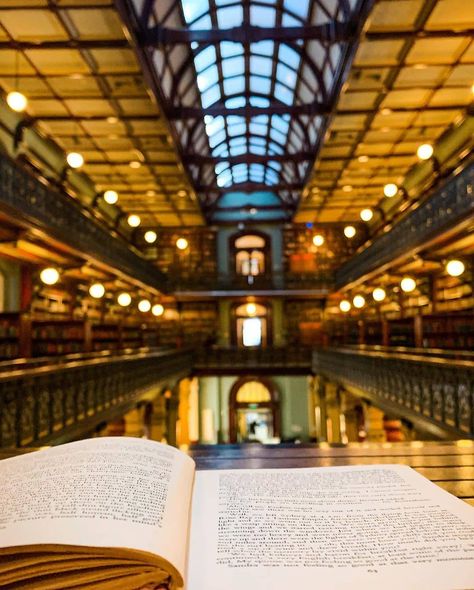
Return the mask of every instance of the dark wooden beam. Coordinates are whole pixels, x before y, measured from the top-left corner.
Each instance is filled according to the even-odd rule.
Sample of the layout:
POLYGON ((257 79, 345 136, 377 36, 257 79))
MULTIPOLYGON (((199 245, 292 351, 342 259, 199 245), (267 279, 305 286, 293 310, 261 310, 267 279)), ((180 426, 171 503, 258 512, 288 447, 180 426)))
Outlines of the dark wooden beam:
POLYGON ((313 159, 314 155, 309 152, 299 152, 294 154, 272 155, 258 155, 250 153, 246 153, 241 155, 228 157, 220 156, 218 157, 195 154, 188 154, 184 156, 183 161, 187 164, 196 164, 198 165, 213 164, 220 162, 229 162, 229 164, 236 164, 243 163, 247 164, 258 163, 266 163, 271 161, 278 162, 298 162, 309 161, 313 159))
POLYGON ((168 118, 172 120, 179 119, 202 119, 205 115, 214 116, 225 116, 229 115, 242 116, 248 118, 262 114, 269 115, 276 115, 288 114, 293 116, 304 115, 323 115, 329 112, 329 106, 319 102, 295 105, 290 105, 274 102, 266 107, 259 107, 247 106, 236 108, 229 108, 224 105, 219 104, 206 108, 181 106, 168 108, 167 113, 168 118))
POLYGON ((228 41, 246 44, 258 42, 263 40, 284 41, 311 40, 317 40, 325 42, 331 42, 346 41, 352 38, 353 34, 352 24, 333 21, 327 24, 290 27, 262 27, 250 25, 225 29, 210 29, 206 30, 196 29, 173 29, 157 25, 144 32, 139 38, 142 46, 156 46, 182 44, 189 44, 193 42, 204 43, 218 43, 222 41, 228 41))
POLYGON ((239 192, 250 193, 260 191, 278 192, 281 191, 301 191, 304 187, 304 183, 291 183, 285 184, 285 183, 270 185, 263 183, 256 183, 249 182, 236 184, 229 187, 209 186, 197 186, 195 190, 199 193, 217 193, 221 194, 231 192, 239 192))

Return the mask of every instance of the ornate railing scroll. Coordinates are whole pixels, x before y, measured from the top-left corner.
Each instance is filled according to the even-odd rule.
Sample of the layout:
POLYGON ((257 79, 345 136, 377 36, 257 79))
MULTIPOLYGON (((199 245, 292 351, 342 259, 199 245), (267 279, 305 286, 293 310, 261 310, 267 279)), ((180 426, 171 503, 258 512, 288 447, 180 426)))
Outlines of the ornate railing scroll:
POLYGON ((188 375, 191 369, 191 354, 186 351, 151 351, 140 353, 62 362, 58 360, 47 365, 2 372, 0 376, 0 447, 14 447, 35 446, 65 441, 85 435, 101 422, 126 412, 151 388, 188 375))
POLYGON ((340 288, 386 264, 404 254, 420 247, 425 243, 464 220, 474 215, 474 162, 470 162, 460 173, 450 178, 443 186, 434 189, 432 195, 417 208, 399 222, 395 224, 391 231, 375 239, 371 245, 342 265, 336 273, 336 286, 340 288))
POLYGON ((474 362, 460 360, 456 361, 433 357, 425 358, 415 355, 366 352, 358 352, 346 349, 319 349, 313 353, 313 368, 314 372, 347 386, 351 386, 366 393, 374 402, 387 403, 404 415, 411 414, 430 422, 441 429, 464 438, 474 438, 474 362))

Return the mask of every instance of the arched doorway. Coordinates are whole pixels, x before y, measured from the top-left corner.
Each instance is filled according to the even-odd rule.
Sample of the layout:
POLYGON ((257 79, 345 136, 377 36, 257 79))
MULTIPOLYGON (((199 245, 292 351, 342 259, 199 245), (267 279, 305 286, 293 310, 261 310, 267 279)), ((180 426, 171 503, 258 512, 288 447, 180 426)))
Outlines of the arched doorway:
POLYGON ((244 377, 237 380, 231 388, 229 403, 229 435, 231 443, 248 442, 257 442, 268 443, 273 442, 280 437, 280 407, 279 392, 275 385, 270 379, 255 377, 244 377))

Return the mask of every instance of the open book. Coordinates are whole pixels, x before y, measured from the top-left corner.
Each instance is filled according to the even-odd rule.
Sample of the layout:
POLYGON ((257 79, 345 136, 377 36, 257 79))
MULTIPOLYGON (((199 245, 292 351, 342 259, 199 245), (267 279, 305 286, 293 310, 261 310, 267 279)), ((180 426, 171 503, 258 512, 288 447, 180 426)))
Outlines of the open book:
POLYGON ((186 454, 159 443, 134 438, 100 438, 76 442, 0 461, 0 589, 5 590, 136 590, 140 588, 177 588, 185 586, 187 590, 229 590, 358 589, 371 590, 420 589, 427 586, 431 589, 474 589, 474 510, 405 466, 392 465, 299 469, 195 471, 194 463, 186 454))

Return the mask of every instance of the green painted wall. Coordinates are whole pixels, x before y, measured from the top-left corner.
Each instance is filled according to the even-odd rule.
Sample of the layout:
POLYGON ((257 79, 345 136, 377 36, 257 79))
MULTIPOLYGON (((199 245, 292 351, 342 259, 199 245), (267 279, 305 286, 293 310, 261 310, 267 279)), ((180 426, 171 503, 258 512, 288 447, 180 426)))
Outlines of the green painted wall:
MULTIPOLYGON (((229 399, 231 388, 239 376, 211 376, 199 378, 199 401, 201 428, 200 433, 200 443, 206 443, 229 442, 229 399), (212 414, 213 432, 211 437, 203 422, 212 414)), ((308 409, 309 385, 307 376, 276 376, 271 378, 280 392, 282 439, 293 439, 297 438, 303 441, 309 441, 309 424, 308 409)))
POLYGON ((0 297, 0 311, 11 312, 20 311, 21 274, 21 269, 19 264, 4 260, 0 260, 0 271, 1 275, 0 280, 0 286, 1 290, 0 297))

